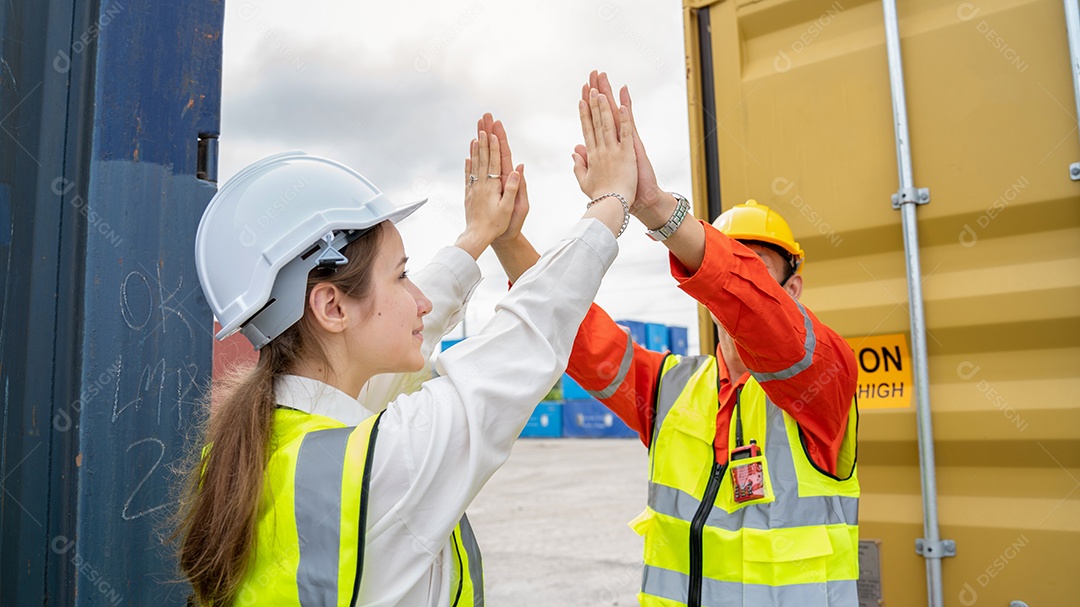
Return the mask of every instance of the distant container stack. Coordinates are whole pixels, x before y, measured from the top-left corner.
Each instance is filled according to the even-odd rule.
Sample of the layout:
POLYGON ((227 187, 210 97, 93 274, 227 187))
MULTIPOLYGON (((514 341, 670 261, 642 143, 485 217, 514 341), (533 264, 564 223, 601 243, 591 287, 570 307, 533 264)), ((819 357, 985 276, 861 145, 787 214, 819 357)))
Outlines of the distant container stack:
POLYGON ((671 326, 666 329, 668 329, 668 349, 672 352, 670 353, 684 356, 688 354, 688 329, 684 327, 671 326))
POLYGON ((561 402, 545 402, 538 403, 520 436, 524 438, 560 438, 563 434, 563 422, 564 408, 561 402))
POLYGON ((645 325, 646 335, 646 341, 644 345, 647 349, 659 352, 669 351, 669 334, 668 327, 661 324, 649 323, 645 325))
POLYGON ((443 340, 441 343, 441 351, 445 351, 451 347, 465 340, 464 338, 455 339, 443 340))
MULTIPOLYGON (((537 405, 520 436, 526 438, 638 438, 637 432, 631 429, 602 403, 591 395, 568 375, 564 374, 560 381, 555 385, 542 402, 537 405)), ((616 320, 617 324, 626 328, 634 342, 650 350, 681 355, 688 354, 688 328, 629 320, 616 320)), ((443 351, 462 341, 462 338, 442 341, 443 351)))
POLYGON ((567 400, 563 405, 562 428, 562 436, 568 438, 637 438, 637 433, 631 429, 609 409, 595 398, 567 400))
POLYGON ((629 330, 631 337, 635 343, 644 346, 648 344, 646 323, 640 321, 626 320, 616 320, 615 322, 619 325, 629 330))
POLYGON ((564 374, 561 381, 562 389, 562 400, 586 400, 594 398, 590 394, 568 375, 564 374))

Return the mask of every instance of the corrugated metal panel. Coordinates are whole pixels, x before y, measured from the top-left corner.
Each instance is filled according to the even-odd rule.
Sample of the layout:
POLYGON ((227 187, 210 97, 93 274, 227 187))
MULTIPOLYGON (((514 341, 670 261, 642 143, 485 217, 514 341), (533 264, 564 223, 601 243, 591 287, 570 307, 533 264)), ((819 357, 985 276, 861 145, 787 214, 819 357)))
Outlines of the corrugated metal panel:
POLYGON ((184 604, 184 587, 173 583, 177 568, 158 539, 171 501, 169 468, 181 455, 193 421, 194 399, 211 375, 211 318, 197 283, 192 255, 195 227, 215 184, 197 179, 199 135, 218 135, 223 4, 211 2, 66 1, 5 5, 3 53, 3 125, 18 131, 3 142, 1 181, 11 187, 11 248, 0 247, 6 256, 3 325, 4 437, 3 566, 0 570, 0 604, 112 605, 184 604))
MULTIPOLYGON (((918 209, 928 328, 930 382, 938 464, 942 537, 956 540, 958 556, 944 561, 946 603, 968 605, 1020 599, 1033 604, 1068 604, 1080 593, 1073 552, 1080 541, 1080 255, 1080 183, 1069 180, 1068 165, 1080 157, 1063 8, 1059 0, 987 0, 975 3, 900 2, 899 13, 916 186, 931 188, 932 203, 918 209)), ((909 332, 900 214, 889 205, 897 186, 897 167, 881 4, 863 0, 685 2, 695 193, 702 217, 706 198, 703 142, 712 135, 719 150, 720 197, 726 206, 753 197, 785 214, 807 252, 805 304, 847 337, 909 332), (702 106, 702 82, 715 81, 716 104, 702 106), (700 48, 710 43, 713 70, 703 75, 700 48), (711 21, 706 40, 700 39, 698 6, 711 21), (704 111, 716 119, 713 133, 702 128, 704 111)), ((881 538, 885 603, 891 606, 925 603, 925 568, 913 545, 922 532, 914 409, 864 411, 860 427, 863 538, 881 538)))
POLYGON ((81 283, 82 257, 76 254, 83 238, 82 216, 62 201, 51 182, 64 174, 83 175, 88 150, 83 141, 67 128, 69 115, 82 113, 89 81, 83 61, 68 62, 58 70, 52 65, 59 49, 71 48, 73 31, 88 20, 89 8, 61 3, 3 3, 0 8, 3 35, 0 39, 0 181, 10 201, 8 231, 0 248, 4 271, 0 341, 0 378, 3 384, 3 429, 0 452, 0 603, 6 605, 43 604, 43 597, 74 595, 76 570, 70 559, 60 556, 76 529, 74 501, 77 443, 71 419, 53 416, 67 411, 67 404, 82 404, 79 382, 78 329, 71 326, 77 320, 81 283), (49 550, 53 540, 61 550, 49 550))

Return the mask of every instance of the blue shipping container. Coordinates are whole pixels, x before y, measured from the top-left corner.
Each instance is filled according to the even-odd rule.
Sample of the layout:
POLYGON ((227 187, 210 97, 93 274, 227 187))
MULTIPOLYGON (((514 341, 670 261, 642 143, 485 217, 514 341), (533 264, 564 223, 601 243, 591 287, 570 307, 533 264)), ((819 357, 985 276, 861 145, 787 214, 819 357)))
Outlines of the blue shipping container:
POLYGON ((668 338, 668 327, 662 324, 650 323, 645 324, 646 334, 646 343, 645 345, 647 349, 659 352, 664 352, 669 349, 668 338))
POLYGON ((629 329, 632 338, 634 342, 644 347, 647 343, 646 324, 640 321, 626 320, 616 320, 615 322, 620 325, 629 329))
POLYGON ((567 400, 592 399, 592 396, 585 391, 579 384, 568 375, 564 374, 562 378, 562 399, 567 400))
POLYGON ((558 402, 541 402, 537 406, 522 432, 520 436, 524 438, 558 438, 562 436, 563 404, 558 402))
POLYGON ((688 355, 688 331, 686 327, 668 326, 669 337, 668 342, 671 353, 679 355, 688 355))
POLYGON ((221 94, 223 1, 23 0, 0 4, 0 95, 5 136, 0 139, 0 256, 4 273, 0 331, 0 382, 4 386, 3 436, 0 440, 0 605, 126 605, 183 606, 189 586, 176 583, 177 561, 159 545, 164 513, 172 513, 176 466, 194 447, 194 430, 206 416, 198 402, 211 381, 213 317, 197 278, 194 250, 197 225, 216 188, 221 94))
POLYGON ((600 402, 594 399, 585 399, 581 400, 567 400, 563 406, 562 431, 563 437, 574 438, 635 438, 639 435, 632 430, 619 418, 600 402))

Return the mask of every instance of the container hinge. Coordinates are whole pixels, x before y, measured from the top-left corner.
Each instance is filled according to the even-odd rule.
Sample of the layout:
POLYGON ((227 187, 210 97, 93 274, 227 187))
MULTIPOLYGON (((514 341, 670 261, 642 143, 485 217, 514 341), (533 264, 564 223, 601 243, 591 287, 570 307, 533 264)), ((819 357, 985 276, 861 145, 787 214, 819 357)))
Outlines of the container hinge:
POLYGON ((893 209, 900 209, 902 204, 907 203, 913 203, 920 205, 929 203, 930 199, 929 188, 902 188, 898 193, 891 195, 893 209))
POLYGON ((916 553, 925 558, 943 558, 956 556, 956 545, 954 540, 941 540, 937 542, 929 542, 923 538, 918 538, 915 543, 916 545, 916 553))
POLYGON ((1080 162, 1076 162, 1071 164, 1069 168, 1069 172, 1071 180, 1076 181, 1080 181, 1080 162))
POLYGON ((218 179, 218 138, 217 134, 199 134, 197 144, 196 178, 205 181, 216 183, 218 179))

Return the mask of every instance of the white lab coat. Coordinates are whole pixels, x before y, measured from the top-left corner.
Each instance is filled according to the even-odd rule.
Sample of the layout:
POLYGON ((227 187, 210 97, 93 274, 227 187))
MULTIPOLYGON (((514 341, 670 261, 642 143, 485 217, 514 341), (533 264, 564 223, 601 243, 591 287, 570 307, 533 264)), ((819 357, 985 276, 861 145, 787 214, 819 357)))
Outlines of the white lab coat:
MULTIPOLYGON (((435 369, 440 377, 425 382, 431 372, 376 376, 363 388, 358 402, 334 388, 314 380, 291 375, 279 381, 276 392, 280 405, 321 414, 351 426, 385 408, 373 457, 363 578, 357 605, 384 607, 400 605, 443 607, 449 605, 452 557, 449 537, 466 508, 505 459, 533 409, 564 372, 577 330, 619 248, 611 232, 595 219, 581 220, 567 237, 543 255, 536 265, 523 275, 497 306, 496 314, 480 333, 440 355, 435 369)), ((433 311, 425 318, 424 355, 429 356, 439 341, 460 320, 464 306, 480 278, 479 269, 468 253, 448 246, 413 279, 433 304, 433 311)))

